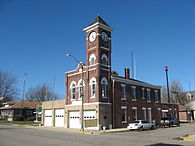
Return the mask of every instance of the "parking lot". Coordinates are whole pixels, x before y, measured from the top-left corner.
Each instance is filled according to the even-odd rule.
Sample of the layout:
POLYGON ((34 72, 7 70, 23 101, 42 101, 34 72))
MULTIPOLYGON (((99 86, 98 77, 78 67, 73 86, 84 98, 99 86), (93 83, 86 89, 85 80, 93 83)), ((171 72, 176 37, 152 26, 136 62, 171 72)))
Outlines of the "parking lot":
POLYGON ((68 132, 62 129, 48 128, 40 128, 24 127, 20 127, 9 125, 0 125, 0 146, 36 146, 34 145, 41 146, 50 146, 54 145, 59 146, 79 146, 95 146, 99 145, 114 146, 122 146, 130 145, 134 146, 141 145, 183 145, 195 145, 195 142, 186 141, 178 140, 175 138, 189 134, 195 134, 195 124, 186 124, 179 127, 167 128, 161 128, 153 130, 139 131, 118 132, 114 133, 96 134, 84 134, 74 133, 68 132))

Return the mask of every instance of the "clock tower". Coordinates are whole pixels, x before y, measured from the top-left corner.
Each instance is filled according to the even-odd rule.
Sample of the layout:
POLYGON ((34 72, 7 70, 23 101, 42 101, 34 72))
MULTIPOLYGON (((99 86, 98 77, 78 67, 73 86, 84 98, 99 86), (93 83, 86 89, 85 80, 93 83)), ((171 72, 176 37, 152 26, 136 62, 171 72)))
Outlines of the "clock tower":
MULTIPOLYGON (((113 30, 99 15, 89 26, 83 29, 86 33, 86 65, 88 66, 88 70, 90 70, 89 75, 89 85, 93 86, 93 81, 90 80, 91 79, 93 78, 95 82, 94 82, 96 87, 95 88, 94 95, 95 93, 94 98, 96 102, 109 102, 110 104, 111 86, 111 31, 113 30)), ((91 93, 93 97, 93 91, 89 91, 89 95, 91 93)), ((90 88, 93 90, 93 87, 90 88)))

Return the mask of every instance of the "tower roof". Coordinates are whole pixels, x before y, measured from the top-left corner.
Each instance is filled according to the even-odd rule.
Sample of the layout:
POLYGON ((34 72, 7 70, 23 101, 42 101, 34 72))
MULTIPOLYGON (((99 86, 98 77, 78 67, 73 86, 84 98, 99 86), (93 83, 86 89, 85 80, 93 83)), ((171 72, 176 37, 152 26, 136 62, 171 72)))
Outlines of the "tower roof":
POLYGON ((97 22, 101 23, 109 27, 111 27, 99 16, 98 15, 95 19, 95 20, 92 21, 89 26, 96 23, 97 22))

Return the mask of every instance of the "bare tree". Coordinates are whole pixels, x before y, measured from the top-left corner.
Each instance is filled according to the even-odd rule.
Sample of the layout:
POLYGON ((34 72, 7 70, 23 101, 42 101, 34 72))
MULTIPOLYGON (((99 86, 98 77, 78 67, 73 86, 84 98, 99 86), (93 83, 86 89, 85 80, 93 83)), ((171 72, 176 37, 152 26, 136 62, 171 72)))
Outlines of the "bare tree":
MULTIPOLYGON (((182 105, 186 105, 188 102, 188 100, 181 84, 178 80, 173 80, 172 82, 171 80, 169 92, 170 98, 170 102, 176 104, 182 105)), ((167 93, 167 89, 166 86, 163 86, 161 92, 162 102, 167 103, 168 101, 167 93)))
POLYGON ((0 92, 1 102, 4 102, 14 100, 17 95, 18 91, 16 87, 16 83, 17 81, 15 76, 8 72, 0 71, 0 92))
POLYGON ((119 73, 113 70, 111 73, 113 76, 119 76, 119 73))
POLYGON ((161 102, 164 103, 168 103, 167 89, 165 85, 163 85, 161 89, 161 102))
POLYGON ((42 85, 38 85, 37 87, 33 88, 34 87, 29 88, 29 89, 26 94, 26 99, 30 101, 37 101, 41 102, 46 101, 56 100, 57 98, 57 94, 53 92, 53 91, 50 86, 46 85, 48 84, 44 84, 42 85))

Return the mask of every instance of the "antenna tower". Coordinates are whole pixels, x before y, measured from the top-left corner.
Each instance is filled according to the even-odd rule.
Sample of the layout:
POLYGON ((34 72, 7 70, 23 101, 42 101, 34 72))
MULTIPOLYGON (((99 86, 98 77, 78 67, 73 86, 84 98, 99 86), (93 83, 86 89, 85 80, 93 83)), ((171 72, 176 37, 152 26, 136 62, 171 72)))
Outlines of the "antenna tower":
POLYGON ((130 74, 132 74, 132 78, 135 79, 136 79, 136 67, 134 55, 132 47, 131 49, 131 69, 132 73, 130 74))

